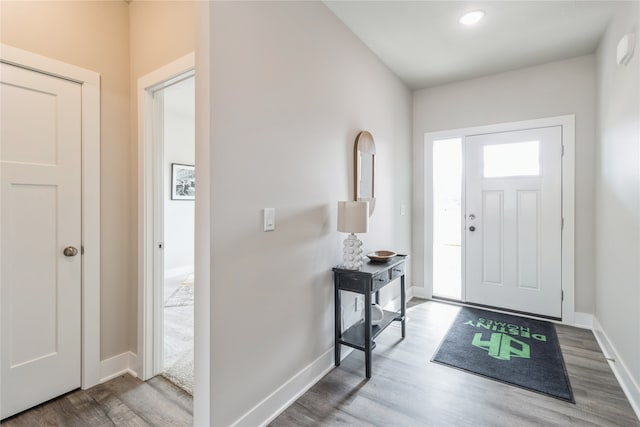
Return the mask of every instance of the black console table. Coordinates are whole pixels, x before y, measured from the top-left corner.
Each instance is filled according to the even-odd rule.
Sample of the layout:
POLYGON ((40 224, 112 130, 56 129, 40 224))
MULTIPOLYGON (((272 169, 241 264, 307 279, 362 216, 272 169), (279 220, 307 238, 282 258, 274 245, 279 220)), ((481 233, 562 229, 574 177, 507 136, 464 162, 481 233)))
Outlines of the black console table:
POLYGON ((360 270, 351 270, 338 267, 334 268, 335 308, 335 365, 340 366, 341 343, 365 353, 366 378, 371 378, 371 355, 375 345, 374 339, 394 321, 400 321, 402 326, 402 337, 405 338, 406 297, 405 288, 405 265, 406 255, 398 255, 383 263, 370 261, 364 264, 360 270), (400 277, 401 307, 399 312, 384 311, 383 321, 378 325, 372 326, 371 321, 371 294, 375 292, 375 302, 379 304, 379 290, 400 277), (343 333, 341 329, 341 302, 340 291, 347 291, 364 294, 364 319, 349 328, 343 333))

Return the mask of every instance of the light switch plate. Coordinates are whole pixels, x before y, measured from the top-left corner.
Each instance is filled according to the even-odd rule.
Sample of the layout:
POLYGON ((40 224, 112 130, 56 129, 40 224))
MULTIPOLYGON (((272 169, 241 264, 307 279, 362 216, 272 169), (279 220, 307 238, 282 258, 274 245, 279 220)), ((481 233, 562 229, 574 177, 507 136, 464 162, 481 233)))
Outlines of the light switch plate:
POLYGON ((275 208, 264 208, 263 221, 264 219, 264 231, 271 231, 275 230, 275 208))

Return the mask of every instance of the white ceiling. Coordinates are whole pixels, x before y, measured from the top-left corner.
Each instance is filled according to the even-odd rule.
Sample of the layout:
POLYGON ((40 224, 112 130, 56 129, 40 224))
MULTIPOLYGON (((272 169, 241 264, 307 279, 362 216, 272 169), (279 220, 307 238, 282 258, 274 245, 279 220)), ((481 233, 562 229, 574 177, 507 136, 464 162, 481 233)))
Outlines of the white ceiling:
POLYGON ((608 1, 483 1, 479 2, 459 1, 324 1, 331 11, 340 19, 396 74, 412 88, 423 88, 477 77, 587 54, 594 52, 605 30, 616 2, 608 1), (472 27, 464 27, 457 21, 464 12, 482 9, 487 14, 480 23, 472 27))

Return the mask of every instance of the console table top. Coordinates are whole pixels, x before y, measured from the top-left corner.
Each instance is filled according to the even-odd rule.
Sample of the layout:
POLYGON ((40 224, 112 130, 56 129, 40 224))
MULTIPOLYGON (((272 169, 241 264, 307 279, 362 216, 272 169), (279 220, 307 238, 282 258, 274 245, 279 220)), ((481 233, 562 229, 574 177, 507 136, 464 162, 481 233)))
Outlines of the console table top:
POLYGON ((365 262, 363 266, 358 270, 347 269, 339 266, 333 268, 333 272, 348 273, 359 273, 369 275, 374 275, 380 272, 388 269, 398 265, 406 260, 407 255, 397 255, 386 262, 379 262, 371 261, 365 262))

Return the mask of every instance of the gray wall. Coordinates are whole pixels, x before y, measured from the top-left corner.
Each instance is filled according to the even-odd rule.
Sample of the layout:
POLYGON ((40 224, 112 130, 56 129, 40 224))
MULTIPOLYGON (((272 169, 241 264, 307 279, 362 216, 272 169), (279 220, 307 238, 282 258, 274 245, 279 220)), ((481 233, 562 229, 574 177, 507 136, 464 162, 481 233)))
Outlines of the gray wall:
MULTIPOLYGON (((595 136, 595 59, 593 55, 579 57, 523 69, 416 91, 414 95, 413 130, 413 168, 414 190, 413 241, 414 285, 425 286, 425 271, 427 280, 431 280, 430 262, 425 263, 425 240, 431 242, 431 229, 424 226, 432 222, 430 209, 424 210, 425 190, 425 180, 431 180, 431 159, 429 151, 425 161, 424 134, 429 132, 564 115, 575 114, 576 126, 576 181, 575 300, 576 312, 594 313, 594 208, 593 179, 595 136)), ((426 254, 427 261, 431 259, 430 244, 426 254)))
POLYGON ((331 268, 341 262, 343 234, 336 231, 336 205, 338 201, 353 198, 353 143, 358 132, 365 128, 373 134, 377 146, 376 181, 377 205, 367 234, 360 235, 367 251, 387 248, 406 253, 410 250, 411 174, 411 93, 322 3, 300 2, 212 2, 211 139, 211 276, 211 362, 213 425, 229 425, 333 347, 333 286, 331 268), (262 208, 276 208, 276 231, 262 232, 262 208), (407 215, 400 216, 400 204, 407 204, 407 215))
POLYGON ((616 45, 624 34, 635 29, 637 40, 639 25, 639 8, 637 2, 629 2, 619 6, 612 22, 597 51, 598 98, 598 135, 595 178, 596 184, 596 316, 619 357, 615 364, 626 366, 636 383, 635 397, 640 399, 640 391, 636 388, 640 381, 640 162, 640 90, 639 85, 640 71, 638 46, 630 64, 624 68, 616 64, 616 45))

